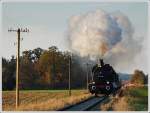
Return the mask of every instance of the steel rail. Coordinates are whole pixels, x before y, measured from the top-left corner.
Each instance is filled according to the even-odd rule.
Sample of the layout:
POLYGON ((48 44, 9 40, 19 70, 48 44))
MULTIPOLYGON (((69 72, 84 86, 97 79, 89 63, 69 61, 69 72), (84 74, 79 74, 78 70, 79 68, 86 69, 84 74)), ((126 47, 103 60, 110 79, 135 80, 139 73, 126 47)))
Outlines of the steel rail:
POLYGON ((86 111, 90 109, 98 104, 107 98, 107 96, 103 96, 101 97, 92 97, 80 102, 73 105, 68 106, 64 108, 57 110, 60 111, 86 111))

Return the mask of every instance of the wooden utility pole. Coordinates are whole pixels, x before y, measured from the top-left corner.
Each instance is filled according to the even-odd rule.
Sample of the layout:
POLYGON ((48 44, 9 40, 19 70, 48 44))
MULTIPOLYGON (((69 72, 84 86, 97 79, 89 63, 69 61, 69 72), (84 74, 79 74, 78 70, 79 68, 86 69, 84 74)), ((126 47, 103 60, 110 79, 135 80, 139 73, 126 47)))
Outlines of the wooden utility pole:
MULTIPOLYGON (((89 61, 86 63, 87 69, 87 74, 86 79, 87 83, 86 81, 87 88, 87 92, 88 90, 89 78, 89 65, 91 64, 88 63, 89 61)), ((87 58, 90 59, 89 53, 87 58)), ((88 33, 88 32, 87 31, 87 33, 88 33)))
MULTIPOLYGON (((53 63, 53 79, 52 77, 53 81, 56 74, 55 63, 55 51, 54 50, 52 51, 53 57, 52 55, 53 63)), ((54 84, 52 84, 53 89, 54 88, 54 84)))
POLYGON ((86 76, 87 80, 87 90, 88 92, 88 88, 89 78, 89 74, 88 76, 89 72, 88 66, 89 64, 87 62, 87 78, 86 76))
POLYGON ((19 82, 20 68, 20 58, 19 60, 20 54, 20 32, 28 32, 30 31, 26 28, 27 29, 18 28, 17 30, 9 29, 8 32, 17 32, 17 57, 16 62, 17 60, 16 65, 16 110, 18 108, 19 104, 19 82))
POLYGON ((16 110, 19 105, 19 82, 20 68, 20 58, 19 60, 20 54, 20 29, 18 29, 17 33, 18 37, 17 42, 17 57, 16 70, 16 110))
POLYGON ((70 54, 69 59, 69 82, 68 80, 69 84, 68 83, 69 87, 68 85, 69 90, 69 96, 71 96, 71 59, 72 61, 71 56, 70 54))

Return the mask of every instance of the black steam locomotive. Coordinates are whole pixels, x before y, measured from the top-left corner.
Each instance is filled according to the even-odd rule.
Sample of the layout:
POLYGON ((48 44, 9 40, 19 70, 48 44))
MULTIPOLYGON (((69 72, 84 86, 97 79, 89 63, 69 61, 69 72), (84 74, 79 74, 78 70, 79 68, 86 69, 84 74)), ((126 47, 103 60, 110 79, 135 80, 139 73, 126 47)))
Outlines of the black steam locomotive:
POLYGON ((108 64, 104 64, 103 60, 101 58, 99 62, 101 63, 95 65, 94 67, 93 65, 92 72, 92 80, 91 84, 90 82, 88 86, 90 93, 97 95, 98 94, 103 94, 110 95, 108 94, 112 93, 121 87, 121 82, 120 82, 118 74, 116 73, 112 67, 113 66, 111 66, 108 64))

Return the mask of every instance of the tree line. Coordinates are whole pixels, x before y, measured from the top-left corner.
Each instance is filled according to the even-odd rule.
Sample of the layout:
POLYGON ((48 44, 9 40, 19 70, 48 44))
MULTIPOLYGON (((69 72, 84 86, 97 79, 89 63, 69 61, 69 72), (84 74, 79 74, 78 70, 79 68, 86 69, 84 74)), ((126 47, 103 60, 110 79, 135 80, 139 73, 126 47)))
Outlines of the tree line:
MULTIPOLYGON (((35 48, 37 49, 23 51, 21 56, 20 57, 20 67, 19 84, 19 88, 22 89, 64 89, 68 87, 68 81, 69 65, 69 61, 70 53, 67 51, 63 52, 59 50, 56 46, 52 46, 45 50, 40 48, 35 48)), ((16 59, 13 55, 10 59, 2 58, 2 89, 5 90, 11 90, 15 89, 16 71, 16 59)), ((79 60, 77 59, 80 59, 79 56, 73 54, 72 56, 71 69, 71 87, 74 88, 85 88, 86 86, 86 72, 82 67, 79 60)))
MULTIPOLYGON (((30 50, 23 51, 21 56, 20 57, 20 67, 19 84, 19 88, 22 89, 64 89, 68 88, 69 70, 69 59, 71 54, 67 51, 61 52, 56 46, 52 46, 47 49, 37 48, 30 50)), ((72 54, 71 69, 71 87, 74 88, 86 88, 86 82, 87 66, 86 68, 81 65, 81 61, 85 63, 86 66, 86 62, 90 60, 85 59, 86 61, 78 55, 72 54)), ((10 59, 2 58, 2 89, 5 90, 13 90, 15 89, 16 77, 16 59, 13 55, 10 59)), ((131 83, 142 84, 147 84, 148 82, 148 75, 145 75, 142 71, 138 70, 135 70, 134 73, 131 78, 131 83)), ((89 80, 90 78, 90 66, 89 68, 89 80)))

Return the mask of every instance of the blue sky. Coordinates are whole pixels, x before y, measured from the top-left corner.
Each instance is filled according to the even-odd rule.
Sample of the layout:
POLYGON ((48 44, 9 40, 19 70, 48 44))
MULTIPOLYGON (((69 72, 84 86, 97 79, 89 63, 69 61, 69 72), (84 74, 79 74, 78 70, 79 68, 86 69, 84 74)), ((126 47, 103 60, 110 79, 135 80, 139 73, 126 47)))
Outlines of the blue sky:
MULTIPOLYGON (((23 38, 23 41, 21 41, 21 52, 25 50, 33 49, 39 47, 46 49, 51 46, 55 45, 61 50, 66 51, 64 50, 69 50, 69 47, 67 41, 67 35, 68 25, 70 17, 75 15, 84 14, 88 12, 98 10, 96 9, 101 9, 109 13, 113 13, 114 12, 119 11, 128 17, 132 24, 134 28, 134 37, 143 37, 141 38, 147 39, 148 16, 148 4, 145 2, 114 2, 110 3, 104 2, 38 2, 4 2, 2 5, 2 35, 3 33, 2 42, 2 56, 7 58, 11 58, 11 55, 16 55, 16 46, 13 44, 16 42, 17 38, 17 34, 12 32, 8 32, 8 29, 11 28, 17 29, 19 27, 26 28, 26 27, 31 31, 28 33, 21 33, 21 38, 23 38)), ((142 68, 146 73, 148 70, 146 65, 147 61, 146 57, 144 57, 142 53, 141 56, 142 60, 138 61, 137 69, 138 68, 142 68), (144 64, 142 63, 145 62, 144 64)), ((132 70, 127 67, 125 71, 130 73, 134 71, 132 70)), ((145 55, 147 51, 145 49, 145 55)), ((146 40, 144 41, 147 42, 146 40)), ((147 45, 146 43, 144 44, 147 45)))
POLYGON ((112 13, 112 12, 119 11, 125 14, 130 20, 135 30, 135 35, 143 37, 146 37, 147 31, 147 23, 148 19, 147 14, 147 9, 148 7, 146 1, 145 3, 133 2, 110 3, 94 2, 80 2, 76 3, 72 2, 59 2, 61 3, 43 2, 36 3, 28 2, 5 2, 2 6, 2 11, 3 39, 2 37, 3 45, 3 56, 9 58, 10 58, 11 55, 15 55, 16 51, 16 46, 14 46, 14 42, 16 42, 16 33, 12 33, 8 32, 8 28, 13 27, 11 28, 16 28, 20 27, 25 28, 25 27, 29 28, 30 32, 28 33, 22 33, 21 35, 24 39, 21 43, 21 51, 25 50, 26 49, 33 49, 37 47, 40 47, 45 49, 52 45, 55 45, 62 50, 68 50, 67 42, 66 41, 67 37, 67 33, 68 21, 70 17, 74 15, 83 14, 87 12, 92 11, 99 9, 103 9, 104 11, 112 13))
POLYGON ((37 3, 25 2, 26 3, 20 2, 15 2, 11 3, 3 3, 3 22, 5 27, 11 26, 15 27, 16 25, 21 26, 30 26, 28 25, 34 26, 38 24, 39 26, 43 26, 51 28, 56 31, 59 30, 66 28, 67 22, 70 16, 78 14, 86 13, 86 12, 98 9, 102 9, 108 12, 120 11, 129 17, 135 27, 141 26, 141 28, 139 28, 136 30, 141 29, 142 31, 146 30, 147 20, 147 4, 145 3, 131 3, 133 2, 126 3, 128 2, 122 3, 98 3, 100 2, 95 3, 89 2, 91 3, 81 3, 83 2, 75 3, 69 3, 65 2, 59 3, 44 3, 46 2, 41 3, 37 3))

